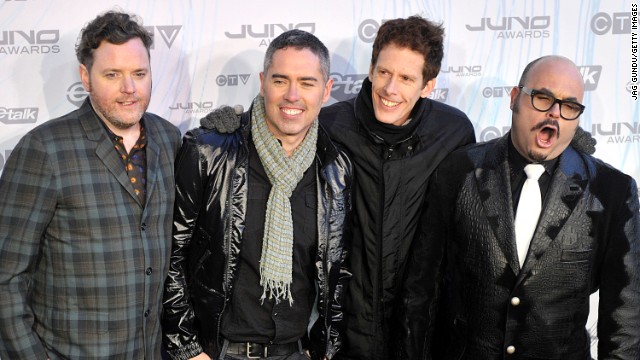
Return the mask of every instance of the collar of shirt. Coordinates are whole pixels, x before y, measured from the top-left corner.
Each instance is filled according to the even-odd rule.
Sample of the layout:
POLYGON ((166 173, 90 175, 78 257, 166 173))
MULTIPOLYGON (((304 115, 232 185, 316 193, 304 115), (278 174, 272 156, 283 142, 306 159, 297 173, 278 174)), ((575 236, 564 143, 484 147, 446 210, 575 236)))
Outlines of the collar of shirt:
MULTIPOLYGON (((531 163, 528 159, 524 158, 516 149, 510 138, 508 144, 508 160, 510 168, 510 175, 512 180, 517 177, 521 176, 524 172, 524 167, 530 163, 531 163)), ((551 176, 554 171, 559 157, 541 162, 539 163, 544 166, 545 170, 545 174, 551 176)))

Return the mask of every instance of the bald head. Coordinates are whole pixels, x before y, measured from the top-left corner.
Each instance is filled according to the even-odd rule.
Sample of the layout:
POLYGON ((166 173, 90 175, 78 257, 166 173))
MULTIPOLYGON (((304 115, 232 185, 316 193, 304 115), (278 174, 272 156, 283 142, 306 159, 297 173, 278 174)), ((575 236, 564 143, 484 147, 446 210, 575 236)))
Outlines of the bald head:
POLYGON ((582 86, 584 89, 584 84, 582 80, 582 76, 579 70, 573 61, 565 57, 557 55, 548 55, 536 59, 531 62, 527 65, 523 71, 518 84, 521 86, 525 85, 528 78, 532 70, 539 66, 545 67, 549 66, 553 67, 557 66, 559 68, 569 71, 569 74, 574 76, 582 86))

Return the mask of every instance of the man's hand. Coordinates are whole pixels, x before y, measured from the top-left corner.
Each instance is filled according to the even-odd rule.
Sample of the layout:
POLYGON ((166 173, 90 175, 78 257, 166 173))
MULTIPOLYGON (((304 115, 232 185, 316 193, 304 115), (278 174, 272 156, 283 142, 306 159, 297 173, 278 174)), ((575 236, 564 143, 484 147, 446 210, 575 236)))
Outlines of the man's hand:
POLYGON ((188 359, 191 360, 211 360, 211 358, 204 352, 203 352, 195 357, 188 359))
POLYGON ((594 148, 597 143, 597 139, 593 138, 591 134, 583 129, 579 126, 576 130, 576 132, 571 142, 571 146, 577 151, 586 153, 590 155, 594 154, 596 149, 594 148))
POLYGON ((232 107, 224 105, 215 109, 200 120, 201 126, 208 129, 214 129, 220 133, 231 133, 237 130, 240 126, 240 116, 243 111, 242 105, 236 105, 232 107))

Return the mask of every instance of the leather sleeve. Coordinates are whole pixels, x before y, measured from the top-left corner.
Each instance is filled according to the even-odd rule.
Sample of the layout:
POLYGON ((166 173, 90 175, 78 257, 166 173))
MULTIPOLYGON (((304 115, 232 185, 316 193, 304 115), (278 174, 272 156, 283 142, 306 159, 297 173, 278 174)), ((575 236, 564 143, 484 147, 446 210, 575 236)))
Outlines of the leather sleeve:
POLYGON ((311 354, 313 359, 332 359, 342 346, 342 330, 344 317, 343 306, 348 284, 352 274, 347 264, 351 245, 352 229, 352 219, 351 221, 353 172, 351 161, 342 151, 336 160, 336 166, 328 166, 325 175, 329 187, 334 189, 328 202, 329 206, 319 204, 319 214, 324 220, 324 226, 329 237, 321 242, 321 249, 324 254, 324 274, 319 274, 320 296, 318 300, 318 309, 320 313, 320 317, 311 330, 311 354))
POLYGON ((205 176, 201 164, 201 158, 195 139, 190 132, 184 136, 183 144, 176 159, 176 197, 174 209, 173 237, 169 271, 165 284, 162 325, 163 329, 163 342, 172 359, 187 359, 200 354, 203 350, 198 341, 198 336, 194 327, 195 315, 189 296, 187 285, 188 270, 187 257, 198 214, 201 208, 201 203, 204 199, 205 176))

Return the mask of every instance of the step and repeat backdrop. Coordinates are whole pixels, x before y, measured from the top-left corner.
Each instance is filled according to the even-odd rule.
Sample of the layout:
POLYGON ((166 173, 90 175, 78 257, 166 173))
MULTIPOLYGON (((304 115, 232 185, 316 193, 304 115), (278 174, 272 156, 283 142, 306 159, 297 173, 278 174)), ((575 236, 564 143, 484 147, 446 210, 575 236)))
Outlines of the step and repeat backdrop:
POLYGON ((334 80, 331 102, 348 99, 357 93, 368 71, 372 43, 379 25, 387 19, 418 14, 444 24, 446 31, 445 56, 432 98, 463 109, 474 123, 478 142, 504 135, 510 125, 509 92, 527 63, 541 55, 558 54, 573 59, 583 74, 586 91, 584 102, 587 108, 580 120, 581 126, 592 133, 598 142, 596 155, 640 181, 640 133, 638 91, 638 0, 493 0, 477 1, 455 0, 366 0, 284 1, 164 0, 144 1, 0 0, 0 170, 7 157, 21 136, 35 126, 78 107, 86 95, 80 83, 74 49, 79 31, 91 19, 103 11, 115 8, 138 14, 156 39, 152 51, 153 93, 149 110, 170 120, 183 131, 198 125, 199 118, 222 104, 243 104, 246 108, 259 89, 259 77, 264 53, 271 39, 287 29, 296 28, 312 32, 322 40, 332 52, 332 76, 334 80))
POLYGON ((372 44, 378 27, 386 20, 418 14, 444 24, 446 30, 445 55, 432 99, 450 104, 466 112, 474 124, 478 141, 490 140, 505 133, 510 127, 509 91, 516 84, 525 65, 537 57, 548 54, 563 55, 575 61, 583 76, 586 91, 584 101, 587 108, 579 123, 598 140, 596 155, 640 181, 640 109, 638 98, 638 0, 479 0, 388 0, 260 1, 192 0, 186 1, 164 0, 142 1, 0 0, 0 171, 19 138, 32 128, 78 107, 86 95, 80 82, 74 48, 80 29, 103 10, 119 9, 138 14, 156 39, 152 51, 153 93, 149 110, 168 119, 184 131, 198 125, 199 119, 218 106, 225 104, 242 104, 246 109, 259 89, 259 79, 264 53, 271 40, 285 30, 295 28, 312 32, 324 42, 332 53, 331 77, 335 80, 330 103, 354 97, 368 71, 372 44))

